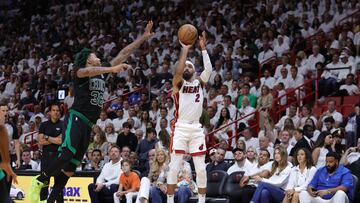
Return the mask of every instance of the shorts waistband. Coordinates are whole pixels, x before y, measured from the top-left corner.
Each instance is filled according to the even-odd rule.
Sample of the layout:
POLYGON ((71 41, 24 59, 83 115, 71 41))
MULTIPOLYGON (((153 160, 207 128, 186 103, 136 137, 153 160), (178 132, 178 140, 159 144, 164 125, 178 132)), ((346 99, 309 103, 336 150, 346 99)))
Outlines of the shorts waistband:
POLYGON ((191 121, 178 119, 177 122, 181 123, 192 124, 200 124, 199 121, 191 121))

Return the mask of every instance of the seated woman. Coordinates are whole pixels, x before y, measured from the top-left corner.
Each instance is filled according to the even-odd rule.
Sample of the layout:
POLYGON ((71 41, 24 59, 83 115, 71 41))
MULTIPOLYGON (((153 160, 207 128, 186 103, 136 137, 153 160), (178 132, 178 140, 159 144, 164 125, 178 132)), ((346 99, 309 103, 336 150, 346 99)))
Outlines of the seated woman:
MULTIPOLYGON (((235 130, 234 125, 230 125, 226 127, 225 127, 218 131, 214 134, 218 141, 221 140, 225 140, 233 147, 237 146, 236 145, 234 137, 233 139, 232 137, 235 132, 235 130)), ((230 113, 227 107, 221 109, 220 115, 216 125, 216 129, 220 128, 229 124, 233 121, 232 120, 230 117, 230 113)))
POLYGON ((156 152, 155 157, 155 161, 153 161, 150 165, 150 170, 148 176, 141 179, 140 188, 137 198, 136 202, 147 203, 149 202, 149 197, 150 189, 152 186, 156 186, 156 181, 157 181, 161 171, 168 165, 168 159, 167 152, 163 149, 157 149, 156 152))
POLYGON ((294 159, 295 167, 293 167, 290 173, 290 176, 288 184, 286 188, 285 196, 283 200, 283 203, 299 203, 299 193, 302 191, 306 191, 306 189, 316 172, 316 168, 313 165, 311 154, 309 150, 305 148, 301 148, 296 151, 295 155, 296 158, 294 159))
POLYGON ((285 188, 288 182, 289 177, 292 165, 288 160, 288 155, 286 149, 282 147, 276 147, 274 151, 274 159, 270 173, 270 178, 262 178, 258 176, 253 177, 255 181, 260 183, 255 192, 251 201, 251 202, 256 203, 260 203, 281 202, 285 195, 285 188))
POLYGON ((126 203, 132 203, 133 201, 133 196, 137 195, 140 187, 140 180, 138 174, 134 172, 132 172, 131 167, 132 169, 132 164, 131 162, 127 160, 122 160, 121 163, 123 173, 121 174, 119 183, 119 187, 118 191, 113 194, 114 203, 120 203, 120 201, 125 195, 126 201, 126 203))

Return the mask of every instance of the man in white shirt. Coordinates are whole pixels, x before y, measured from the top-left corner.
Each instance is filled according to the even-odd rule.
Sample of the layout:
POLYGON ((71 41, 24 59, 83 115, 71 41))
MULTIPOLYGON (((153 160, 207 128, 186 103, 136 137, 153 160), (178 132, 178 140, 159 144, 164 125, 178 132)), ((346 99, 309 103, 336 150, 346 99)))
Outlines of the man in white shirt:
POLYGON ((301 29, 301 33, 302 37, 306 39, 307 38, 315 33, 314 29, 310 27, 308 21, 305 20, 303 23, 303 29, 301 29))
POLYGON ((261 82, 261 86, 267 85, 265 86, 267 86, 271 89, 273 89, 275 84, 275 82, 276 82, 274 77, 271 77, 271 75, 270 70, 266 69, 265 68, 263 75, 264 73, 264 78, 263 76, 260 80, 261 82))
POLYGON ((288 118, 292 119, 292 120, 294 124, 295 128, 298 128, 300 124, 300 119, 298 115, 297 114, 297 108, 296 104, 292 104, 291 106, 290 104, 288 115, 283 116, 278 122, 275 126, 278 130, 283 130, 285 121, 288 118))
POLYGON ((288 57, 285 55, 283 55, 282 58, 282 64, 278 66, 277 67, 275 71, 274 78, 277 79, 281 77, 281 70, 282 68, 286 68, 288 72, 290 72, 290 68, 293 67, 288 63, 289 61, 288 57))
POLYGON ((222 77, 222 64, 220 60, 217 60, 215 63, 215 67, 210 76, 209 83, 209 84, 213 85, 211 84, 214 84, 214 79, 216 75, 220 75, 221 79, 222 77))
POLYGON ((288 79, 288 71, 286 67, 282 67, 280 71, 281 76, 276 80, 275 85, 278 85, 279 83, 283 83, 285 88, 285 89, 289 88, 288 79))
POLYGON ((290 48, 288 43, 284 42, 284 37, 281 35, 279 35, 277 39, 277 43, 276 41, 274 48, 274 52, 276 53, 277 57, 279 57, 283 55, 284 53, 288 52, 290 48))
MULTIPOLYGON (((242 100, 242 105, 240 109, 239 110, 240 115, 238 116, 245 116, 250 114, 254 112, 255 110, 255 108, 250 106, 250 101, 248 97, 246 96, 244 96, 242 100)), ((243 123, 246 125, 244 126, 248 126, 248 120, 253 119, 255 114, 251 114, 253 115, 245 117, 238 122, 243 123)))
POLYGON ((281 141, 280 146, 281 146, 286 149, 288 154, 290 154, 291 150, 293 147, 294 146, 290 144, 290 134, 289 132, 285 130, 286 131, 281 131, 280 133, 280 137, 281 141))
POLYGON ((327 117, 333 117, 333 118, 335 121, 335 126, 333 127, 338 128, 340 124, 341 122, 342 124, 343 118, 342 114, 336 111, 336 102, 333 100, 329 100, 327 104, 327 106, 328 110, 324 112, 321 116, 319 120, 320 121, 323 123, 323 130, 327 130, 326 129, 324 121, 327 117))
POLYGON ((107 118, 107 113, 105 111, 101 111, 100 116, 101 117, 97 120, 96 125, 97 125, 102 129, 100 130, 105 131, 105 128, 107 124, 111 123, 111 119, 107 118))
POLYGON ((325 59, 323 55, 319 53, 320 49, 319 45, 313 45, 312 49, 312 53, 314 53, 308 57, 308 63, 309 69, 315 71, 316 67, 315 68, 316 63, 320 62, 323 63, 325 62, 325 59))
POLYGON ((88 186, 88 190, 90 198, 91 198, 91 202, 95 203, 99 203, 100 202, 99 197, 105 194, 112 194, 116 192, 117 192, 117 188, 111 185, 118 184, 120 175, 121 175, 122 171, 121 172, 120 155, 120 150, 117 146, 113 146, 110 150, 109 154, 111 161, 105 164, 102 169, 100 174, 97 179, 95 184, 93 183, 92 183, 88 186))
POLYGON ((353 60, 349 60, 349 56, 347 52, 343 51, 340 56, 340 59, 343 65, 343 67, 350 67, 350 69, 345 69, 339 70, 339 73, 338 77, 340 80, 344 80, 348 77, 347 76, 349 73, 356 74, 355 72, 356 70, 356 65, 353 60))
POLYGON ((349 96, 355 95, 359 95, 360 93, 360 91, 357 85, 354 84, 354 77, 355 77, 352 73, 348 74, 346 80, 345 79, 345 84, 340 86, 339 90, 342 91, 340 90, 346 91, 345 95, 351 95, 349 96))
POLYGON ((252 147, 255 149, 259 148, 259 142, 258 138, 253 137, 253 132, 251 128, 248 127, 244 129, 242 135, 244 136, 239 138, 240 139, 244 141, 247 149, 246 150, 251 146, 252 147))
POLYGON ((247 174, 251 174, 255 166, 248 160, 247 161, 244 149, 238 148, 236 148, 232 150, 234 158, 234 163, 227 171, 228 175, 230 175, 235 172, 239 171, 243 171, 247 174))
MULTIPOLYGON (((302 75, 300 74, 298 74, 298 68, 294 66, 292 68, 291 66, 290 73, 291 73, 289 78, 288 76, 288 88, 296 88, 304 84, 304 79, 302 75)), ((296 95, 298 95, 297 93, 296 95)))
POLYGON ((270 46, 268 41, 264 41, 263 44, 263 51, 259 53, 258 58, 259 64, 261 64, 271 58, 276 56, 274 52, 270 49, 270 46))
POLYGON ((123 123, 127 121, 127 119, 123 117, 123 115, 124 113, 122 108, 118 108, 116 112, 116 114, 118 117, 112 120, 112 122, 114 126, 115 132, 120 132, 122 128, 123 123))

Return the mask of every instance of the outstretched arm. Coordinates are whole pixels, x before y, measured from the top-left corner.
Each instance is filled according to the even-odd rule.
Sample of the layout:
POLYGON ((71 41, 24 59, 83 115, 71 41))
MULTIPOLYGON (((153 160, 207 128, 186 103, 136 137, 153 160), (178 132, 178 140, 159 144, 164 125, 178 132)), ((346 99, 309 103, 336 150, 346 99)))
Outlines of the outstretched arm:
POLYGON ((146 26, 144 34, 133 42, 121 50, 116 57, 112 60, 111 60, 110 64, 113 66, 117 65, 124 62, 128 56, 132 54, 135 50, 139 48, 141 44, 153 36, 154 34, 155 33, 151 32, 153 26, 153 22, 151 21, 149 21, 146 26))
POLYGON ((185 45, 179 41, 182 47, 181 53, 180 54, 178 63, 176 68, 174 77, 172 81, 173 87, 173 92, 175 93, 179 91, 179 86, 181 83, 183 79, 183 71, 184 73, 186 59, 190 48, 193 45, 185 45))
POLYGON ((203 83, 207 83, 209 79, 212 72, 212 66, 209 55, 208 54, 206 50, 206 34, 204 30, 202 33, 202 36, 199 36, 199 44, 202 51, 203 60, 204 68, 203 72, 201 73, 200 78, 203 83))
POLYGON ((130 68, 131 68, 131 66, 126 64, 121 64, 116 66, 110 67, 89 67, 78 69, 76 73, 78 78, 91 77, 98 75, 109 73, 116 73, 124 71, 130 68))

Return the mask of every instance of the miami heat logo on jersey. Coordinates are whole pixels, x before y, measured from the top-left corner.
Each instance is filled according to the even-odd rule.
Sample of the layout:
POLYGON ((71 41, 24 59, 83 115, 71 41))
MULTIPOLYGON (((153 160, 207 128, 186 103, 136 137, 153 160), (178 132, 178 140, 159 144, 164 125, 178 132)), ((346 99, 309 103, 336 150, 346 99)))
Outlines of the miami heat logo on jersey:
POLYGON ((184 86, 183 89, 182 93, 199 93, 200 86, 184 86))
POLYGON ((199 119, 202 113, 202 107, 204 96, 203 97, 203 92, 201 84, 199 80, 195 79, 194 81, 190 82, 184 81, 182 86, 179 91, 174 95, 174 99, 176 108, 176 110, 174 114, 175 120, 178 119, 191 122, 194 121, 199 121, 199 119))

